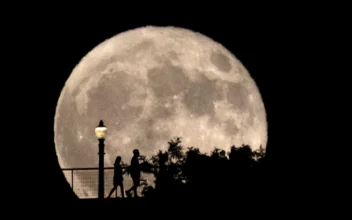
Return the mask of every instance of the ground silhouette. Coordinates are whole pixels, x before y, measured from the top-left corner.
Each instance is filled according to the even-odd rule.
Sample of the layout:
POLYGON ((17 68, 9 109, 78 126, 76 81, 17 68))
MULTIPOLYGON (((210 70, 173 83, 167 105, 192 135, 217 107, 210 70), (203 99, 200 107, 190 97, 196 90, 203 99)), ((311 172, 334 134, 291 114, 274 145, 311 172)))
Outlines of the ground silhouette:
MULTIPOLYGON (((273 193, 272 189, 278 186, 273 184, 277 179, 270 180, 271 175, 267 165, 267 157, 265 149, 261 147, 257 150, 253 151, 249 145, 244 144, 240 146, 232 146, 228 152, 215 147, 211 152, 207 154, 194 147, 183 147, 181 137, 176 137, 167 142, 169 143, 166 151, 159 150, 153 157, 148 158, 138 153, 135 155, 133 161, 138 157, 139 161, 139 167, 137 172, 141 172, 153 174, 155 178, 155 184, 135 183, 135 185, 142 188, 142 197, 135 198, 130 196, 127 198, 112 198, 94 202, 94 200, 81 199, 79 205, 96 207, 94 204, 99 204, 105 207, 119 208, 140 208, 155 209, 159 207, 171 210, 176 210, 182 208, 208 207, 215 210, 223 208, 231 208, 235 206, 239 209, 251 209, 253 204, 268 205, 264 202, 269 196, 277 202, 280 202, 278 197, 273 193)), ((126 172, 135 178, 133 169, 131 164, 127 165, 121 162, 122 167, 127 166, 126 172)), ((134 191, 134 186, 129 191, 134 191)))

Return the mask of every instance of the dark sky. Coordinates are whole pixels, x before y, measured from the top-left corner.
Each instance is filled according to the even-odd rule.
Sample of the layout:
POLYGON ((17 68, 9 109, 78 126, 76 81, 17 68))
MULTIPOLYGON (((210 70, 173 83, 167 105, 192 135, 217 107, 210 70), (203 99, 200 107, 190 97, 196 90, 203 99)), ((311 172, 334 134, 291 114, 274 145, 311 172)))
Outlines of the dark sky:
POLYGON ((160 26, 169 25, 187 28, 201 33, 220 43, 233 53, 247 68, 257 84, 262 95, 267 114, 269 130, 268 139, 268 153, 272 164, 284 163, 286 167, 293 167, 290 163, 298 152, 294 151, 300 126, 293 123, 298 117, 298 111, 303 111, 295 104, 299 103, 295 98, 299 92, 294 80, 297 73, 292 65, 299 61, 299 57, 292 60, 293 55, 287 52, 296 46, 294 39, 301 36, 292 29, 287 28, 288 23, 283 27, 278 18, 268 19, 248 13, 246 17, 240 16, 236 17, 231 15, 214 17, 212 14, 169 17, 165 15, 135 18, 136 22, 132 21, 127 17, 110 15, 105 19, 99 15, 100 19, 96 19, 93 14, 74 19, 63 15, 57 17, 47 15, 37 19, 27 25, 31 30, 27 39, 30 46, 30 50, 35 52, 25 54, 33 61, 35 76, 31 78, 32 82, 30 90, 35 93, 37 98, 34 102, 33 117, 33 122, 40 126, 42 138, 35 148, 37 158, 33 160, 37 166, 43 167, 43 172, 48 176, 44 178, 40 173, 37 178, 48 183, 41 187, 42 191, 56 189, 53 193, 58 197, 67 195, 67 189, 56 158, 54 142, 53 124, 56 104, 64 84, 72 70, 84 55, 104 40, 126 30, 147 25, 156 25, 160 26))

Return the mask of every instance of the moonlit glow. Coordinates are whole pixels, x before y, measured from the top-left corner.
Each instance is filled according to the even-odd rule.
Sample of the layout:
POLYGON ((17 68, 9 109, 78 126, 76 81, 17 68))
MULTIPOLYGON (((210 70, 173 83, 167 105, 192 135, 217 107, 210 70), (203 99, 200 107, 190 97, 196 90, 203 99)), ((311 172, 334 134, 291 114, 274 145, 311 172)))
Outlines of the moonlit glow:
POLYGON ((261 146, 266 148, 267 138, 267 125, 265 109, 259 90, 247 70, 233 54, 220 44, 201 34, 186 29, 171 27, 155 27, 149 26, 124 32, 104 41, 86 55, 73 70, 62 91, 56 109, 54 130, 56 150, 60 166, 64 168, 79 167, 98 167, 98 155, 97 137, 105 137, 105 166, 112 166, 117 155, 121 156, 123 162, 130 163, 133 149, 138 148, 143 156, 151 157, 159 150, 165 150, 170 139, 177 136, 181 136, 184 147, 198 147, 201 152, 208 153, 216 147, 228 151, 232 145, 248 144, 255 150, 261 146), (106 130, 99 128, 94 132, 96 125, 101 119, 109 130, 109 135, 105 136, 106 130))

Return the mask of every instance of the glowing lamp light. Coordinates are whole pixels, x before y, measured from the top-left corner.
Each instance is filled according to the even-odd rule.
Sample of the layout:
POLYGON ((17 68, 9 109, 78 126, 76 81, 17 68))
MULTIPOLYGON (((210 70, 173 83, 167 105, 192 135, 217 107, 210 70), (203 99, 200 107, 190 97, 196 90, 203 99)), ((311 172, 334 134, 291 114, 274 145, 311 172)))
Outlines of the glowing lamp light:
POLYGON ((107 129, 104 125, 103 121, 101 119, 99 123, 99 124, 95 129, 95 133, 97 138, 100 139, 105 139, 105 138, 107 134, 107 129))

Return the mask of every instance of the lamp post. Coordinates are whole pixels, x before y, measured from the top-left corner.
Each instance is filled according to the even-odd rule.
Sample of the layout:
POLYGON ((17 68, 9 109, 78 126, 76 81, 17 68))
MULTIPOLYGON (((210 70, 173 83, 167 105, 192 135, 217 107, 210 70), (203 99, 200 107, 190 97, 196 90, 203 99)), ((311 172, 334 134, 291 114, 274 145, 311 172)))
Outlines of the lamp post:
POLYGON ((107 128, 104 125, 103 121, 101 119, 99 123, 99 124, 95 129, 95 134, 99 141, 99 170, 98 195, 98 199, 100 200, 104 199, 104 153, 104 146, 105 137, 107 132, 107 128))

